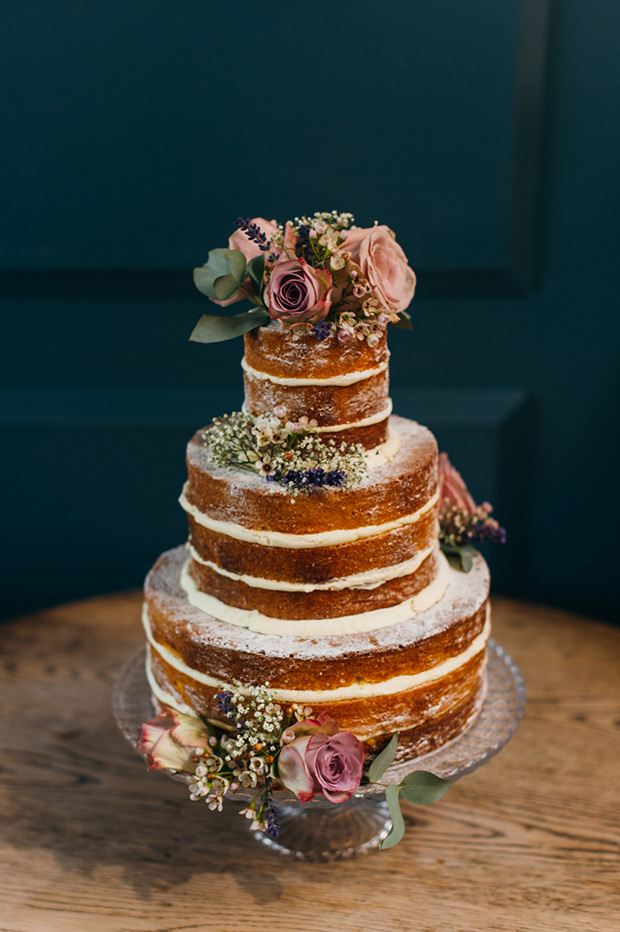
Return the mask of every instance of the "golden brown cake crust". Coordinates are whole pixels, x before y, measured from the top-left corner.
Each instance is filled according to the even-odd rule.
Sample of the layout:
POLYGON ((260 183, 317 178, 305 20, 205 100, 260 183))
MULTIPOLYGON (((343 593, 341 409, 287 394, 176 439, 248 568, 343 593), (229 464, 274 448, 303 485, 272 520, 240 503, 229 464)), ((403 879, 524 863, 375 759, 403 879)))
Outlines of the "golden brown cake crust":
MULTIPOLYGON (((257 611, 270 617, 286 619, 333 618, 370 611, 399 604, 418 593, 430 584, 438 573, 438 553, 432 552, 415 571, 372 588, 343 588, 336 590, 321 590, 294 592, 253 586, 221 574, 195 560, 191 564, 191 574, 198 589, 229 605, 249 611, 257 611)), ((300 626, 303 635, 303 622, 300 626)))
POLYGON ((211 519, 238 524, 244 527, 293 534, 319 533, 334 529, 347 529, 378 525, 394 521, 412 514, 429 503, 437 489, 437 444, 431 432, 417 423, 393 416, 391 423, 400 436, 400 450, 388 463, 373 470, 360 486, 350 489, 315 489, 298 505, 292 503, 288 491, 276 483, 269 483, 256 474, 214 465, 209 459, 208 448, 203 437, 205 429, 198 431, 189 443, 187 453, 188 481, 185 492, 188 502, 211 519))
POLYGON ((270 413, 276 405, 285 405, 287 418, 294 421, 303 416, 314 417, 321 426, 341 425, 361 420, 384 411, 388 404, 388 372, 386 370, 372 377, 351 385, 338 387, 317 385, 301 386, 278 385, 265 379, 257 379, 244 372, 245 398, 245 409, 254 414, 270 413))
POLYGON ((215 619, 191 605, 180 583, 181 568, 187 559, 186 548, 179 547, 162 556, 148 576, 145 585, 145 596, 153 639, 174 652, 188 667, 227 683, 237 679, 248 684, 270 683, 273 688, 313 690, 348 686, 360 679, 370 683, 379 683, 396 676, 420 673, 463 653, 483 630, 486 618, 489 578, 485 561, 478 556, 470 573, 452 569, 450 586, 440 603, 403 621, 361 634, 313 637, 263 635, 215 619))
POLYGON ((258 414, 270 413, 277 406, 285 406, 288 420, 295 420, 303 416, 316 420, 319 428, 342 427, 338 432, 326 431, 325 438, 338 442, 358 443, 370 450, 387 440, 390 408, 387 362, 389 356, 385 333, 381 334, 379 346, 372 348, 363 340, 344 345, 333 339, 318 341, 312 335, 281 331, 276 324, 267 328, 259 328, 246 335, 244 364, 245 410, 258 414), (314 384, 287 385, 278 380, 292 379, 315 380, 314 384), (329 384, 329 380, 344 377, 357 379, 351 384, 329 384))
MULTIPOLYGON (((487 651, 483 650, 461 667, 442 679, 386 696, 332 701, 328 700, 312 701, 312 716, 325 712, 337 722, 341 731, 350 731, 364 741, 371 741, 371 750, 376 747, 382 735, 398 732, 409 732, 409 750, 414 757, 444 743, 462 731, 463 720, 476 704, 484 688, 483 675, 487 651)), ((156 652, 151 651, 151 668, 156 681, 179 700, 188 704, 202 715, 213 720, 223 720, 216 697, 219 688, 204 685, 174 668, 156 652)))
POLYGON ((436 541, 436 507, 433 507, 416 522, 381 534, 347 543, 303 549, 269 546, 236 539, 200 525, 189 515, 189 540, 201 558, 240 575, 256 575, 259 567, 261 577, 303 584, 318 584, 356 573, 360 573, 379 567, 393 566, 412 558, 433 546, 436 541))
POLYGON ((245 359, 248 365, 257 370, 281 378, 317 378, 322 379, 353 372, 361 372, 385 366, 389 357, 385 332, 376 347, 370 347, 366 341, 355 341, 341 343, 333 339, 319 341, 311 334, 283 331, 278 323, 265 327, 260 327, 244 335, 245 359))

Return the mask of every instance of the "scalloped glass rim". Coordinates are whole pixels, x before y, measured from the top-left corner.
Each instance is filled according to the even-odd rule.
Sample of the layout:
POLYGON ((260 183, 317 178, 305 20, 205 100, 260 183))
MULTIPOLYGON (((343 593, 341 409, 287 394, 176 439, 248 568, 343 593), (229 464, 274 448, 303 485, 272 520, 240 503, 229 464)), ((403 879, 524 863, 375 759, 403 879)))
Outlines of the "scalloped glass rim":
MULTIPOLYGON (((526 697, 524 682, 518 669, 508 654, 492 639, 488 640, 487 693, 480 713, 466 732, 431 753, 391 766, 382 777, 383 783, 399 783, 407 773, 417 770, 428 770, 442 778, 455 780, 473 771, 490 759, 504 747, 515 732, 524 713, 526 697)), ((144 645, 129 658, 116 683, 113 699, 114 714, 119 728, 136 752, 143 757, 138 747, 138 737, 141 725, 154 716, 151 695, 145 672, 146 650, 144 645)), ((383 792, 384 786, 373 784, 361 785, 355 797, 368 796, 383 792)), ((280 790, 275 793, 277 803, 298 802, 294 794, 286 790, 280 790)), ((333 808, 333 804, 321 797, 315 797, 305 808, 333 808)), ((240 802, 253 798, 254 793, 237 791, 231 798, 240 802)), ((165 771, 174 779, 187 782, 189 777, 172 771, 165 771)))

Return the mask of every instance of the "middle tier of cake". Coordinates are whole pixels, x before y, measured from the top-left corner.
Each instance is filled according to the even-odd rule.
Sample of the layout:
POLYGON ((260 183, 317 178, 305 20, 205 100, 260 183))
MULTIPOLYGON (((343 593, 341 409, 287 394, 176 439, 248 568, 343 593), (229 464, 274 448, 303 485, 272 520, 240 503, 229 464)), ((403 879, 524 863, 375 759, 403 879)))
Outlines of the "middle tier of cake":
POLYGON ((418 611, 429 607, 440 599, 448 585, 447 567, 437 548, 437 450, 433 434, 416 423, 393 416, 391 426, 398 450, 388 463, 371 470, 366 480, 354 489, 316 489, 292 502, 289 491, 252 473, 215 465, 209 460, 208 431, 199 431, 188 445, 188 481, 180 501, 188 514, 190 563, 182 582, 191 602, 213 616, 266 632, 298 634, 347 632, 382 626, 387 616, 374 617, 387 611, 393 620, 410 614, 412 601, 418 611))

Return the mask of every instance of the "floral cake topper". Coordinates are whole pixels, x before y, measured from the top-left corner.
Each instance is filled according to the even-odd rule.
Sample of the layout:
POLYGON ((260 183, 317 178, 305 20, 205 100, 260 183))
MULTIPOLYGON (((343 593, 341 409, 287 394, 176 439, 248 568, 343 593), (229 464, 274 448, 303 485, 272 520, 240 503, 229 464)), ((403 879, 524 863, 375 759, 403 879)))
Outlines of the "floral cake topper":
POLYGON ((280 830, 275 793, 285 789, 291 792, 304 804, 319 795, 335 805, 349 800, 363 784, 374 783, 384 787, 393 826, 380 846, 387 849, 398 843, 405 831, 398 798, 419 804, 435 802, 453 783, 426 771, 413 771, 398 784, 380 784, 381 778, 396 756, 398 735, 392 736, 378 755, 368 760, 363 743, 352 733, 340 731, 338 724, 324 711, 312 719, 312 709, 294 704, 283 709, 265 685, 246 686, 236 682, 216 695, 223 721, 220 725, 207 719, 167 708, 140 729, 139 746, 151 769, 164 769, 187 776, 191 800, 203 800, 210 810, 222 810, 225 797, 250 799, 241 814, 252 820, 251 828, 276 839, 280 830))
POLYGON ((193 272, 197 289, 223 308, 247 299, 254 305, 254 309, 229 317, 203 315, 189 339, 199 342, 216 342, 229 339, 276 320, 286 329, 313 334, 319 341, 332 337, 343 343, 359 339, 375 347, 389 324, 412 329, 407 308, 414 295, 416 278, 403 251, 389 227, 377 223, 369 228, 356 227, 351 213, 316 212, 312 217, 298 217, 283 224, 261 218, 237 219, 237 230, 230 235, 228 248, 211 249, 207 262, 193 272))

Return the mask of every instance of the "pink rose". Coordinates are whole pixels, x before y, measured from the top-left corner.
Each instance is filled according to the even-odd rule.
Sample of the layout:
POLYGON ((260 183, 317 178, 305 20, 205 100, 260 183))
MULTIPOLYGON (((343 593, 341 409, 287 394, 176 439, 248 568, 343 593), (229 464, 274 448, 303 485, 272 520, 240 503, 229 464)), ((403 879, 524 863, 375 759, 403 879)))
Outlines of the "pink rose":
POLYGON ((302 802, 307 802, 320 792, 331 802, 338 803, 349 799, 360 784, 364 760, 364 749, 362 743, 351 733, 338 731, 336 723, 322 712, 318 720, 308 719, 298 723, 284 733, 282 737, 284 744, 278 760, 278 774, 284 786, 293 791, 302 802))
MULTIPOLYGON (((242 230, 237 229, 228 239, 230 249, 241 251, 248 262, 253 258, 260 255, 262 251, 256 242, 250 240, 242 230)), ((248 275, 244 283, 245 292, 240 287, 232 297, 225 300, 210 299, 216 304, 225 307, 244 299, 248 298, 247 291, 253 294, 253 288, 248 275)), ((252 219, 252 223, 257 225, 268 238, 279 229, 275 222, 259 217, 252 219)))
POLYGON ((360 741, 352 733, 345 732, 329 737, 320 734, 312 736, 306 750, 305 759, 309 771, 314 779, 315 787, 321 790, 324 796, 332 802, 337 803, 348 800, 360 785, 364 760, 364 749, 360 741))
POLYGON ((278 262, 273 268, 270 280, 265 290, 265 298, 271 318, 281 320, 286 323, 325 319, 331 304, 331 274, 326 270, 316 270, 302 259, 278 262))
POLYGON ((142 726, 138 746, 149 762, 149 769, 170 769, 182 771, 193 772, 194 768, 192 757, 196 747, 208 747, 209 735, 199 719, 169 709, 142 726))
POLYGON ((476 505, 468 490, 466 485, 459 472, 452 466, 446 453, 440 453, 438 461, 439 496, 439 510, 440 512, 448 501, 468 514, 473 514, 476 510, 476 505))
POLYGON ((369 228, 353 227, 343 232, 346 237, 339 247, 340 250, 349 254, 350 259, 359 266, 360 245, 362 241, 374 231, 374 227, 369 228))
POLYGON ((370 284, 377 297, 388 311, 398 313, 406 309, 415 294, 416 278, 401 247, 396 243, 394 234, 386 225, 369 228, 352 228, 346 232, 346 237, 340 248, 349 254, 351 260, 360 266, 362 273, 370 284))

